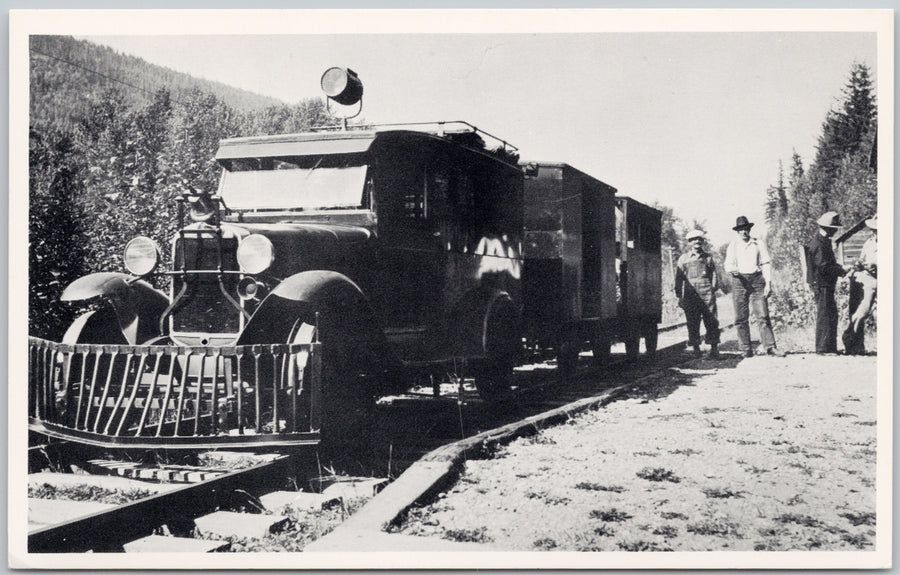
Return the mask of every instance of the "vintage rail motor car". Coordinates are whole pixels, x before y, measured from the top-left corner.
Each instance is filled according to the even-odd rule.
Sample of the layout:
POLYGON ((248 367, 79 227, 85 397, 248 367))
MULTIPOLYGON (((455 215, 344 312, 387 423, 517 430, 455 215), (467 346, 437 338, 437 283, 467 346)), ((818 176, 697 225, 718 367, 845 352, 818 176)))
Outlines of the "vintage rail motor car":
MULTIPOLYGON (((62 300, 100 302, 73 323, 61 343, 30 338, 29 421, 33 431, 90 444, 142 449, 315 444, 326 438, 350 435, 374 396, 406 389, 417 376, 453 369, 472 379, 484 399, 503 397, 528 342, 558 355, 562 367, 570 371, 586 342, 599 354, 608 354, 610 340, 623 334, 631 352, 639 332, 654 344, 659 310, 659 216, 650 208, 614 195, 614 189, 566 165, 541 165, 526 178, 510 145, 464 122, 355 128, 343 129, 222 140, 215 157, 222 170, 217 190, 190 191, 179 198, 180 227, 171 241, 172 262, 163 265, 157 240, 137 236, 123 248, 126 273, 102 272, 80 278, 64 289, 62 300), (149 277, 168 277, 169 294, 153 289, 149 277), (487 150, 484 138, 497 140, 497 150, 487 150)), ((322 79, 327 96, 344 106, 361 99, 362 88, 353 72, 331 68, 322 79)))

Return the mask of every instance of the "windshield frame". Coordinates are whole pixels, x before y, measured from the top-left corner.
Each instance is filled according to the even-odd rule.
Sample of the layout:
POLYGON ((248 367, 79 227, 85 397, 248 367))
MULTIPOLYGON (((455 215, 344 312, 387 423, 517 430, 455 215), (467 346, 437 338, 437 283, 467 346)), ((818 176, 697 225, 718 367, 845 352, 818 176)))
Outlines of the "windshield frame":
POLYGON ((229 209, 237 211, 305 211, 359 210, 368 207, 371 165, 364 153, 294 157, 261 157, 233 158, 218 160, 223 169, 219 183, 218 192, 229 209))

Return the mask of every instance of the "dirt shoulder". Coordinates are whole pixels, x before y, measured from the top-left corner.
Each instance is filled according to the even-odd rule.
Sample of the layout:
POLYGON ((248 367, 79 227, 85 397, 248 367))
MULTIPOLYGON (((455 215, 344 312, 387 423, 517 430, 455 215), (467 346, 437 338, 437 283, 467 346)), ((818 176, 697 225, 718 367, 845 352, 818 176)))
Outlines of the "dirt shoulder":
POLYGON ((413 510, 399 531, 406 534, 485 543, 496 549, 523 551, 554 550, 566 551, 871 550, 875 549, 876 357, 819 356, 808 354, 742 359, 735 354, 719 361, 701 359, 662 373, 624 391, 609 404, 504 447, 489 460, 469 460, 457 484, 430 506, 413 510))

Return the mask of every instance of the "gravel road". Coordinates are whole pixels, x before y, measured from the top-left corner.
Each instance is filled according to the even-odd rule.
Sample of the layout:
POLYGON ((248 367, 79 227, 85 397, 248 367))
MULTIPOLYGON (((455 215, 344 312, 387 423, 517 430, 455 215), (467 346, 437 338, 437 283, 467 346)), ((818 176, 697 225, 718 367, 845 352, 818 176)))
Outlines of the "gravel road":
POLYGON ((780 358, 762 356, 744 360, 733 352, 721 360, 698 359, 656 375, 620 393, 612 403, 504 447, 488 460, 469 460, 458 482, 430 506, 413 509, 399 531, 406 534, 483 543, 495 549, 522 551, 689 551, 874 550, 876 527, 875 475, 876 459, 876 357, 819 356, 799 353, 780 358))

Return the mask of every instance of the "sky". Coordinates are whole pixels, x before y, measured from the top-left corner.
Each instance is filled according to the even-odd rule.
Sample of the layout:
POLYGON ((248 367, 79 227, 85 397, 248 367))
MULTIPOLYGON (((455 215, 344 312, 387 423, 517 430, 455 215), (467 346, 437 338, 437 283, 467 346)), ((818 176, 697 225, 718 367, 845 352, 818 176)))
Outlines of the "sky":
POLYGON ((98 35, 78 36, 169 68, 294 103, 305 98, 322 98, 318 80, 330 66, 350 67, 366 86, 361 117, 372 123, 464 120, 518 147, 522 160, 565 162, 617 188, 622 195, 670 206, 682 220, 704 222, 713 246, 731 240, 735 217, 744 214, 763 228, 765 191, 777 181, 780 161, 788 171, 795 150, 807 166, 814 160, 816 142, 828 110, 838 108, 853 63, 866 64, 877 80, 875 32, 807 31, 704 31, 500 33, 218 35, 214 29, 201 35, 98 35))

